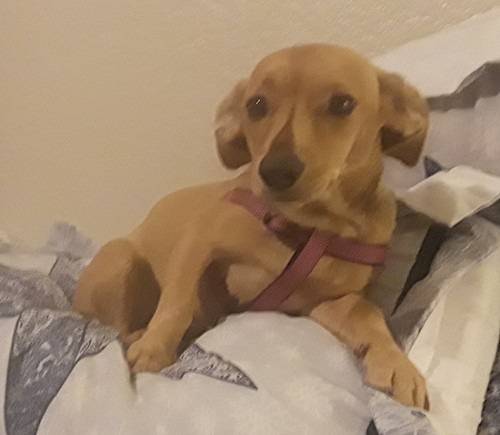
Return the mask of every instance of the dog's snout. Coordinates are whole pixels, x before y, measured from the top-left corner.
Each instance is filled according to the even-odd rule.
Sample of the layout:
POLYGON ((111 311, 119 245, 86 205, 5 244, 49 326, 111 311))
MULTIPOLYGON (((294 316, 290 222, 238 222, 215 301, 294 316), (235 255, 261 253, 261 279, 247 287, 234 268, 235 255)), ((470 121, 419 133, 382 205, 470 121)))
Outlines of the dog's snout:
POLYGON ((281 191, 291 188, 297 181, 299 179, 305 168, 304 164, 294 153, 287 153, 285 154, 268 154, 261 162, 259 168, 259 173, 262 179, 267 186, 272 189, 281 191))

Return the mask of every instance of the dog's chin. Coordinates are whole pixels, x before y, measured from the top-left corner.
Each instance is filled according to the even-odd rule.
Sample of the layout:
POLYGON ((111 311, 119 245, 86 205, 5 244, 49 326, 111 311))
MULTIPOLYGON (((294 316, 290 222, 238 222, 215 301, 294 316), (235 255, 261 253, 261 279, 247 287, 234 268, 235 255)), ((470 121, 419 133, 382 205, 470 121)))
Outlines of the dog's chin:
POLYGON ((285 190, 275 190, 262 186, 259 193, 263 198, 273 202, 290 203, 302 203, 311 201, 311 200, 314 195, 307 191, 307 192, 299 187, 295 187, 285 190))
POLYGON ((274 202, 300 202, 304 200, 303 196, 294 191, 276 191, 265 189, 262 193, 264 198, 268 199, 274 202))

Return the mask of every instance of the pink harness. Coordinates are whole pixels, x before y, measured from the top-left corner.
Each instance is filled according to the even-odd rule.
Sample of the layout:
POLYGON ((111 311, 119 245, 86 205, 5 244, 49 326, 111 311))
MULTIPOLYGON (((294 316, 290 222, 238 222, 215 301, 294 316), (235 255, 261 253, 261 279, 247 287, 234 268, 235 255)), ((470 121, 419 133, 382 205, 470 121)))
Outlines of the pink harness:
POLYGON ((268 206, 248 189, 237 188, 228 193, 226 199, 231 202, 242 206, 259 220, 273 233, 278 237, 294 241, 298 246, 288 263, 278 277, 265 288, 254 300, 248 310, 257 311, 269 311, 274 309, 290 296, 293 292, 310 274, 323 256, 328 256, 354 263, 374 266, 383 264, 386 258, 387 252, 387 246, 365 244, 342 238, 314 229, 302 227, 278 215, 274 214, 268 206))

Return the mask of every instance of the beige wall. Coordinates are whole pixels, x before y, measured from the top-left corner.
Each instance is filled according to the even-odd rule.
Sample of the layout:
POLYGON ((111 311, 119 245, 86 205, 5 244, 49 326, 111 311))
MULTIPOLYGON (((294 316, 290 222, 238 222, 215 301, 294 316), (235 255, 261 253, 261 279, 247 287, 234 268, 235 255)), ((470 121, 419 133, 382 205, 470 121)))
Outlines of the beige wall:
POLYGON ((380 0, 297 0, 288 2, 275 0, 120 0, 43 0, 0 1, 0 229, 31 242, 41 242, 53 220, 64 219, 73 222, 101 241, 127 231, 140 220, 154 201, 172 189, 224 175, 216 160, 210 129, 214 105, 237 78, 245 74, 263 54, 285 45, 314 41, 335 42, 353 46, 371 56, 401 43, 436 31, 447 24, 457 22, 500 4, 500 0, 380 0))

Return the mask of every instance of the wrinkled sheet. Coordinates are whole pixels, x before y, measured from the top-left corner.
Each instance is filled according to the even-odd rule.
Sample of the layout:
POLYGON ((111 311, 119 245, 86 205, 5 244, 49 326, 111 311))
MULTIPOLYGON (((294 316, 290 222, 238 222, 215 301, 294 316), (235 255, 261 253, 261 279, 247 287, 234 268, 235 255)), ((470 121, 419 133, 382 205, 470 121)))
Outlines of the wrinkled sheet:
MULTIPOLYGON (((29 254, 6 255, 10 260, 10 266, 0 266, 0 328, 7 339, 0 340, 0 376, 5 379, 4 409, 3 422, 8 434, 61 433, 106 433, 120 427, 121 433, 224 434, 246 433, 279 434, 364 433, 370 420, 374 419, 380 434, 431 434, 436 433, 424 413, 401 406, 386 395, 363 386, 360 368, 350 352, 335 338, 307 318, 292 318, 274 313, 247 313, 231 317, 214 329, 205 334, 187 349, 179 361, 159 374, 141 374, 132 380, 114 331, 68 311, 76 278, 89 261, 71 252, 71 244, 55 243, 65 251, 54 252, 54 238, 63 238, 74 233, 61 224, 47 245, 52 248, 35 256, 43 272, 29 271, 29 254)), ((492 252, 496 227, 482 218, 474 218, 447 242, 449 247, 441 252, 441 264, 427 278, 446 293, 457 278, 492 252), (451 254, 460 246, 468 246, 459 257, 451 254)), ((420 298, 410 292, 400 310, 407 310, 413 297, 418 315, 413 315, 414 328, 419 329, 433 311, 418 304, 420 298)), ((405 322, 398 338, 408 344, 414 330, 405 322)), ((431 306, 443 298, 431 298, 431 306)))

